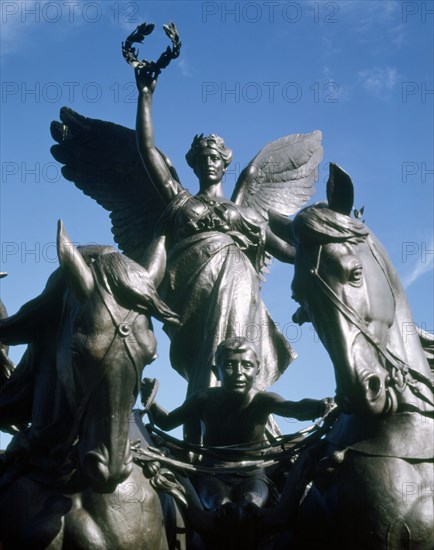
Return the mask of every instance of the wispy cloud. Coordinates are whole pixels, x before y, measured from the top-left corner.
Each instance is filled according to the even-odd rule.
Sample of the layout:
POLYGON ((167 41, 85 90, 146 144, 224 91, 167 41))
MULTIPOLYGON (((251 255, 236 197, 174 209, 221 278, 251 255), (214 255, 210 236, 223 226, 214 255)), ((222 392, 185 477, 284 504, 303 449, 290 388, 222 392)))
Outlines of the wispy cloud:
POLYGON ((334 99, 339 99, 339 101, 348 101, 351 97, 351 86, 342 83, 337 81, 334 75, 334 71, 332 69, 329 65, 323 65, 322 71, 324 78, 327 82, 330 88, 328 91, 332 93, 334 99))
POLYGON ((388 33, 391 39, 392 43, 393 43, 399 48, 400 48, 404 45, 407 36, 406 31, 403 24, 401 23, 393 27, 388 30, 388 33))
POLYGON ((22 50, 23 39, 26 43, 35 42, 42 36, 48 35, 53 43, 57 44, 68 41, 79 33, 83 26, 92 26, 101 21, 105 23, 109 21, 128 32, 128 34, 134 30, 134 24, 122 23, 127 16, 112 10, 119 8, 118 3, 111 4, 107 2, 88 2, 84 0, 76 0, 72 2, 54 2, 50 0, 24 0, 20 2, 10 2, 2 4, 1 23, 1 57, 3 62, 13 54, 22 50))
POLYGON ((432 251, 434 247, 434 239, 432 238, 430 246, 426 250, 427 253, 420 255, 417 260, 415 260, 409 273, 403 277, 403 285, 406 290, 408 288, 421 277, 426 274, 434 270, 434 256, 432 253, 428 255, 428 251, 432 251))
POLYGON ((396 86, 398 79, 398 73, 395 68, 387 66, 388 67, 374 67, 370 69, 359 71, 358 76, 365 90, 370 94, 374 96, 381 96, 387 99, 388 95, 387 92, 390 92, 396 86))
POLYGON ((336 45, 336 39, 330 35, 325 35, 327 36, 324 36, 322 40, 323 40, 324 47, 322 51, 323 54, 329 56, 333 56, 341 54, 343 51, 342 47, 336 45))
POLYGON ((388 21, 400 16, 402 10, 400 0, 339 0, 338 3, 340 13, 352 15, 357 18, 360 23, 360 30, 364 30, 370 25, 381 22, 388 21))
POLYGON ((82 0, 78 0, 74 3, 56 3, 49 0, 28 0, 21 2, 10 2, 3 5, 1 24, 1 60, 5 61, 10 55, 22 49, 23 38, 28 42, 35 39, 36 34, 42 32, 48 27, 50 36, 55 36, 56 40, 62 39, 66 40, 68 30, 76 30, 77 26, 84 23, 84 19, 78 16, 82 0), (68 6, 73 8, 72 13, 68 8, 68 6))
POLYGON ((185 57, 178 60, 177 65, 181 73, 184 77, 189 77, 192 75, 188 61, 187 61, 185 57))
MULTIPOLYGON (((8 55, 13 52, 19 47, 18 42, 18 38, 20 33, 20 29, 23 25, 19 17, 18 17, 12 12, 7 12, 3 5, 5 11, 2 14, 0 25, 1 33, 1 53, 2 61, 8 55)), ((30 0, 28 3, 28 9, 31 9, 35 2, 30 0)), ((11 3, 11 7, 15 7, 15 5, 11 3)), ((17 14, 18 12, 18 4, 16 4, 17 8, 17 14)))
POLYGON ((351 23, 357 35, 357 40, 362 43, 368 45, 376 51, 386 48, 390 49, 391 43, 399 49, 404 45, 407 36, 405 27, 402 22, 402 4, 397 0, 340 0, 338 4, 339 6, 339 11, 348 23, 351 23))

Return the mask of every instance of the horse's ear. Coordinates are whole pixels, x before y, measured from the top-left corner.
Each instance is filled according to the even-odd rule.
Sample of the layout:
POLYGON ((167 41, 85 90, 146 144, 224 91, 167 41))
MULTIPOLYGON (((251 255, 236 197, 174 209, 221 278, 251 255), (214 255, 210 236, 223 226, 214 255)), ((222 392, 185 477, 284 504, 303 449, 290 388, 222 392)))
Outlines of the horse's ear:
POLYGON ((141 264, 147 271, 154 282, 155 287, 158 288, 163 279, 166 268, 166 261, 167 257, 165 245, 165 236, 160 236, 152 241, 145 252, 141 264))
POLYGON ((352 181, 349 175, 341 168, 336 164, 330 162, 330 169, 329 178, 327 184, 327 196, 329 207, 332 210, 341 214, 350 215, 352 211, 354 202, 354 189, 352 181))
POLYGON ((94 280, 91 270, 76 247, 75 247, 64 229, 63 223, 60 219, 58 222, 57 241, 57 251, 59 262, 63 272, 67 285, 70 289, 78 301, 81 303, 90 295, 94 288, 94 280))

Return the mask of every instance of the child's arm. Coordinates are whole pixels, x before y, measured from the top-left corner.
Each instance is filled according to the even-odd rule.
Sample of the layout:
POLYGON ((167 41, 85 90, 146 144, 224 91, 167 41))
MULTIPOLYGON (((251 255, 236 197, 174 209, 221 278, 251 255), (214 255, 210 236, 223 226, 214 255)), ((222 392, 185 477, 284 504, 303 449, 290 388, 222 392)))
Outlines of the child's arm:
POLYGON ((313 420, 320 417, 325 416, 334 405, 334 400, 331 398, 327 398, 320 400, 311 399, 307 398, 296 402, 284 400, 281 396, 275 393, 267 393, 268 400, 271 414, 276 414, 280 416, 294 418, 298 420, 313 420))
MULTIPOLYGON (((154 401, 147 410, 153 422, 159 427, 164 430, 170 430, 185 423, 189 418, 194 417, 201 418, 202 405, 204 398, 204 391, 196 393, 190 397, 179 407, 170 412, 167 411, 157 403, 154 401)), ((142 394, 144 389, 147 390, 150 380, 145 378, 142 383, 142 394)))

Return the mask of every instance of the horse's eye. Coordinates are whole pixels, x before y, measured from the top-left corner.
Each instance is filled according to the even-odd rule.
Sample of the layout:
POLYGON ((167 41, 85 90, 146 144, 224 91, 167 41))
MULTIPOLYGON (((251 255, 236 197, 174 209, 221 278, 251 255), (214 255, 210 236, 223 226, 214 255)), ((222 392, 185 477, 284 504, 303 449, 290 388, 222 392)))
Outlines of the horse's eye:
POLYGON ((349 278, 349 282, 354 285, 357 286, 361 285, 363 281, 363 270, 361 266, 356 266, 358 267, 353 268, 350 274, 349 278))

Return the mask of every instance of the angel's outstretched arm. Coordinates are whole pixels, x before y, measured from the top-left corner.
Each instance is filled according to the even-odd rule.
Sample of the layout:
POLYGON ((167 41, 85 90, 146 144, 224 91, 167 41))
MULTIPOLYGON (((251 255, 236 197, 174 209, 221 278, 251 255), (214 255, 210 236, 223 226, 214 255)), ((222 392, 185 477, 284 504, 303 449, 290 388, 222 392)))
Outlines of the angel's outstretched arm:
POLYGON ((270 254, 280 261, 293 264, 295 260, 296 249, 293 243, 292 230, 291 231, 292 222, 289 218, 272 209, 268 210, 268 223, 266 227, 266 249, 270 254))
POLYGON ((152 119, 152 98, 155 88, 157 80, 155 75, 146 70, 140 69, 136 69, 136 80, 139 93, 136 126, 137 146, 146 170, 153 184, 162 197, 165 202, 170 202, 182 189, 180 183, 173 178, 166 163, 161 154, 155 146, 154 139, 154 131, 152 119))
POLYGON ((294 264, 295 258, 295 247, 279 237, 271 230, 270 226, 266 226, 266 235, 265 244, 267 252, 268 252, 279 261, 287 263, 294 264))

